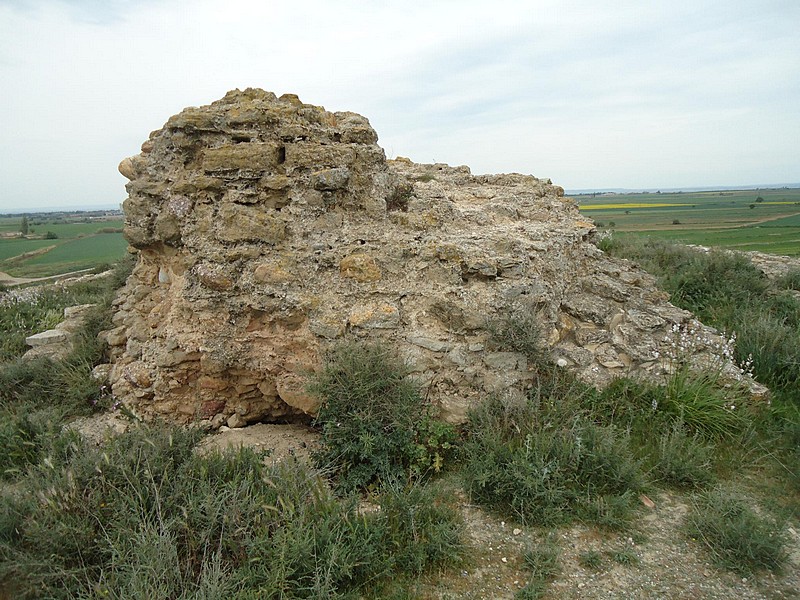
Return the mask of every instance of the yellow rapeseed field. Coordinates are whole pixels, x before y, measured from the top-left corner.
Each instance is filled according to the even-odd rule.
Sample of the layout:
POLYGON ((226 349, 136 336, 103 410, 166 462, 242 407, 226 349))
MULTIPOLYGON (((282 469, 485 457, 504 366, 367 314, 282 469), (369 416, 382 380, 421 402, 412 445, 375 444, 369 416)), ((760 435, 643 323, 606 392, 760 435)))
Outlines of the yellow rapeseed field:
POLYGON ((609 204, 595 204, 597 205, 585 204, 581 207, 586 210, 622 209, 647 208, 657 208, 683 206, 692 206, 691 204, 683 203, 613 203, 609 204))

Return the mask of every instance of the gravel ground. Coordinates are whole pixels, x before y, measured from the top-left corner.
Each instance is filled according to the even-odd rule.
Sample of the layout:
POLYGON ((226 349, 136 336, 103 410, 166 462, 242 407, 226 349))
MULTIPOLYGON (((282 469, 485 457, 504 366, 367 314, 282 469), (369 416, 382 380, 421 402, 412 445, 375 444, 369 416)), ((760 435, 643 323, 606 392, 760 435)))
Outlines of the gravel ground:
MULTIPOLYGON (((686 499, 677 494, 663 493, 654 498, 655 508, 642 507, 635 532, 612 533, 581 525, 557 530, 551 533, 560 550, 560 571, 541 598, 560 599, 744 599, 800 599, 800 536, 794 527, 789 530, 792 543, 789 562, 780 576, 765 573, 750 579, 716 568, 702 548, 681 532, 683 518, 689 508, 686 499), (579 557, 593 551, 600 562, 593 568, 583 566, 579 557)), ((477 507, 469 505, 462 497, 461 507, 471 548, 470 564, 456 576, 445 574, 423 586, 422 593, 425 598, 510 599, 527 583, 528 572, 521 558, 525 548, 542 543, 549 534, 543 531, 507 523, 477 507)))

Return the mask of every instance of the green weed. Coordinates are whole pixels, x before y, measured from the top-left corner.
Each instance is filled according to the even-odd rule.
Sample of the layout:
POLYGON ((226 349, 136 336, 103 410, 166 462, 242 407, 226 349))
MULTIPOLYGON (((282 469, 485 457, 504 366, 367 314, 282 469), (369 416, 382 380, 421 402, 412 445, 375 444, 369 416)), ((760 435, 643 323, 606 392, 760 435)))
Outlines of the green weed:
POLYGON ((697 434, 689 435, 681 421, 676 421, 670 430, 663 432, 658 442, 656 461, 653 471, 656 480, 665 484, 682 488, 695 488, 704 486, 713 482, 714 478, 713 468, 714 446, 697 434))
POLYGON ((548 538, 544 543, 528 548, 523 555, 525 565, 530 569, 531 573, 528 583, 517 593, 516 598, 523 600, 532 600, 540 598, 545 593, 550 582, 560 571, 559 549, 557 545, 552 539, 548 538))
POLYGON ((594 550, 590 550, 579 553, 578 557, 578 562, 582 567, 594 570, 600 569, 603 563, 603 556, 601 552, 594 550))
POLYGON ((718 487, 698 495, 685 521, 688 534, 707 549, 718 564, 745 576, 762 569, 779 570, 786 558, 785 546, 786 536, 781 526, 774 520, 753 510, 749 499, 729 488, 718 487))
POLYGON ((626 546, 611 553, 611 557, 614 562, 624 566, 634 566, 639 564, 640 560, 638 555, 632 547, 626 546))

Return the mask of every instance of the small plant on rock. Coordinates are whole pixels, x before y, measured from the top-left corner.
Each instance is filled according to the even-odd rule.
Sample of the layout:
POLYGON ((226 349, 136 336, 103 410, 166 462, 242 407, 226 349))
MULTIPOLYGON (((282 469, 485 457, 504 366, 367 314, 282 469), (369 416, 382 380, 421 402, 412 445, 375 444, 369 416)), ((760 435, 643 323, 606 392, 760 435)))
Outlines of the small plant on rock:
POLYGON ((533 313, 524 311, 499 320, 491 321, 488 325, 492 341, 496 346, 504 350, 521 353, 528 359, 530 368, 540 367, 546 365, 547 360, 545 346, 542 342, 541 329, 537 316, 533 313))

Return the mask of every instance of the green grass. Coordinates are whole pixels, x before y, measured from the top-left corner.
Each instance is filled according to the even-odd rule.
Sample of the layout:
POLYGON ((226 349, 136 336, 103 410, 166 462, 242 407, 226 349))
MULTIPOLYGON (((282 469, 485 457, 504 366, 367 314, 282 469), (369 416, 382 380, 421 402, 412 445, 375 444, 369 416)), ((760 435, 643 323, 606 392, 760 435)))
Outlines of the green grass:
POLYGON ((697 433, 693 434, 688 433, 682 421, 677 421, 671 428, 661 434, 658 444, 655 463, 651 476, 660 483, 671 486, 686 488, 697 488, 705 486, 713 482, 715 478, 713 469, 714 455, 714 445, 697 433))
MULTIPOLYGON (((0 261, 4 261, 10 258, 18 256, 24 253, 33 251, 42 248, 56 245, 57 240, 37 240, 15 239, 0 240, 0 261)), ((2 270, 7 269, 4 266, 2 270)))
POLYGON ((640 235, 687 244, 721 247, 746 251, 760 251, 778 255, 795 256, 800 255, 800 227, 772 228, 762 225, 744 227, 733 229, 688 230, 684 229, 653 231, 643 231, 640 235))

